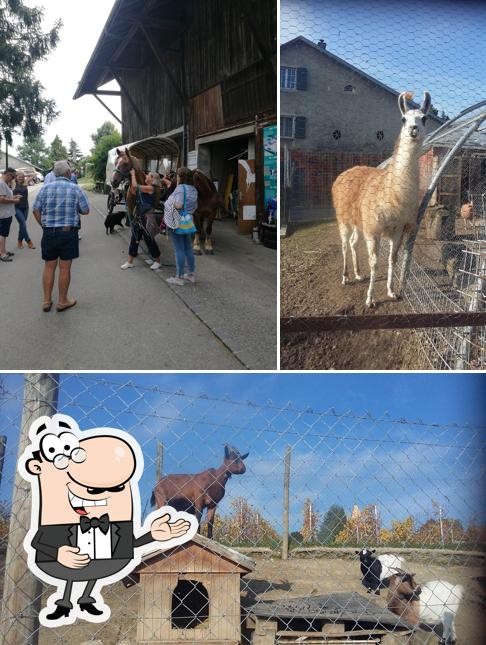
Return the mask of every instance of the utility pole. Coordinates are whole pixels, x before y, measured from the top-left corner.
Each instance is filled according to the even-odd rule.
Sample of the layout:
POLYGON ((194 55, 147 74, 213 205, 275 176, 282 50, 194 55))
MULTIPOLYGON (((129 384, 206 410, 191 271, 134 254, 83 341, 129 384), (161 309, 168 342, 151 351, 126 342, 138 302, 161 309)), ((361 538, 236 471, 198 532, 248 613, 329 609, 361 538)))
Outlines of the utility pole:
POLYGON ((291 450, 291 446, 287 446, 285 455, 284 478, 284 488, 283 511, 283 532, 282 555, 282 560, 288 560, 289 532, 289 499, 290 477, 291 450))
MULTIPOLYGON (((23 546, 23 541, 31 524, 31 488, 29 483, 23 479, 16 469, 13 489, 11 515, 5 565, 2 613, 0 627, 0 644, 5 645, 36 645, 39 637, 39 623, 38 619, 42 586, 40 582, 29 570, 27 564, 27 555, 23 546)), ((25 374, 24 385, 24 397, 17 459, 21 456, 29 442, 29 430, 32 423, 41 416, 46 415, 51 416, 57 412, 59 385, 58 375, 48 374, 25 374)))

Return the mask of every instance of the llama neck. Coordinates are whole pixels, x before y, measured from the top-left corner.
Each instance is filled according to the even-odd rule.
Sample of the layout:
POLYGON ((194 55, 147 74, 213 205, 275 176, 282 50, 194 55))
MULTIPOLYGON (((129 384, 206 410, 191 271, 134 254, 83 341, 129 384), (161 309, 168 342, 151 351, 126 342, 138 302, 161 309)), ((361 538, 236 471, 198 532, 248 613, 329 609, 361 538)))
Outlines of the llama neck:
POLYGON ((419 160, 421 152, 421 147, 420 142, 412 139, 402 130, 395 145, 393 156, 388 171, 385 186, 386 192, 399 193, 403 192, 410 196, 411 191, 416 191, 418 195, 419 175, 419 160))

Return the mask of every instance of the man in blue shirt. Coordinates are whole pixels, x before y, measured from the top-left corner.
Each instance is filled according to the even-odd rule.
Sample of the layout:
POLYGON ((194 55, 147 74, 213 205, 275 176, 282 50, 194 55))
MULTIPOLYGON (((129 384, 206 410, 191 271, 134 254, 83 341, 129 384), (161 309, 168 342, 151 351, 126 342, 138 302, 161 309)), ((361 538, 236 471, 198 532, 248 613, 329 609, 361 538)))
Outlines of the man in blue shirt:
POLYGON ((56 269, 59 263, 59 296, 57 311, 61 312, 76 305, 78 301, 68 299, 68 291, 70 283, 72 259, 79 257, 79 245, 78 232, 80 224, 80 215, 89 214, 89 205, 85 195, 78 185, 71 182, 71 170, 66 160, 55 162, 53 171, 56 179, 41 189, 38 194, 33 205, 33 215, 44 230, 41 245, 42 255, 45 265, 42 279, 44 294, 43 311, 47 312, 51 310, 52 304, 52 292, 54 284, 56 269))

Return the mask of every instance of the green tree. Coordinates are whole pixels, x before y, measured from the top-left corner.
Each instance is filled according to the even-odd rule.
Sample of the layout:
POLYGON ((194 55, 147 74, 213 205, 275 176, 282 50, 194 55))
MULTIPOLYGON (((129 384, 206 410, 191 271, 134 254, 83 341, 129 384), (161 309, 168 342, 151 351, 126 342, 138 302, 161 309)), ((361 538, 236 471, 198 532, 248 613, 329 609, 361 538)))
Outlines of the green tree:
POLYGON ((26 139, 42 135, 44 125, 52 120, 57 114, 54 101, 43 96, 44 87, 35 79, 34 65, 37 61, 45 59, 58 42, 61 21, 57 21, 52 29, 46 32, 42 30, 43 11, 37 7, 28 7, 20 0, 1 0, 0 5, 0 140, 5 140, 11 146, 13 131, 20 131, 26 139))
POLYGON ((106 173, 106 166, 109 150, 121 144, 121 136, 119 132, 115 132, 114 134, 103 136, 97 143, 91 151, 90 164, 90 171, 95 181, 104 181, 106 173))
POLYGON ((38 136, 30 139, 25 139, 23 145, 18 147, 18 153, 21 158, 44 170, 49 167, 49 156, 48 149, 42 137, 38 136))
POLYGON ((51 165, 55 162, 60 160, 64 160, 68 158, 68 152, 62 141, 57 134, 49 146, 48 154, 49 164, 51 165))
MULTIPOLYGON (((113 123, 109 121, 105 121, 96 131, 96 132, 91 135, 93 142, 95 148, 103 137, 114 135, 119 133, 116 127, 113 123)), ((121 138, 120 141, 121 144, 121 138)))
POLYGON ((347 520, 345 511, 343 507, 333 504, 324 515, 318 531, 318 541, 324 545, 329 545, 333 543, 337 535, 342 531, 346 524, 347 520))
POLYGON ((72 139, 71 139, 69 143, 69 147, 67 159, 75 166, 78 167, 79 163, 83 156, 81 151, 77 143, 72 139))

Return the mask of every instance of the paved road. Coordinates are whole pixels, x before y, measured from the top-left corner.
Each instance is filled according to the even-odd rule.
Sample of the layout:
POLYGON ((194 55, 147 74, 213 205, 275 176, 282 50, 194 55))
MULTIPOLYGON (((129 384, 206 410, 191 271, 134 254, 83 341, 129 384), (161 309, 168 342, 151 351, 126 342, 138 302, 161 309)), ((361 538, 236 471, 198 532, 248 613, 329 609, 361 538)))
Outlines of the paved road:
MULTIPOLYGON (((1 323, 0 370, 208 370, 275 369, 277 360, 276 321, 276 253, 239 236, 230 222, 217 222, 215 226, 216 255, 197 258, 198 284, 172 288, 164 279, 173 273, 173 255, 169 240, 160 238, 164 266, 157 273, 150 270, 143 256, 139 256, 134 269, 122 272, 119 267, 127 258, 128 230, 107 237, 104 231, 105 197, 90 192, 91 214, 83 218, 80 258, 74 261, 70 295, 78 300, 78 306, 61 314, 53 310, 47 314, 42 311, 40 240, 41 231, 30 213, 27 226, 38 249, 15 249, 17 225, 14 220, 8 248, 15 251, 14 262, 1 265, 1 288, 0 317, 1 323)), ((30 198, 31 204, 38 187, 33 187, 30 198)))

